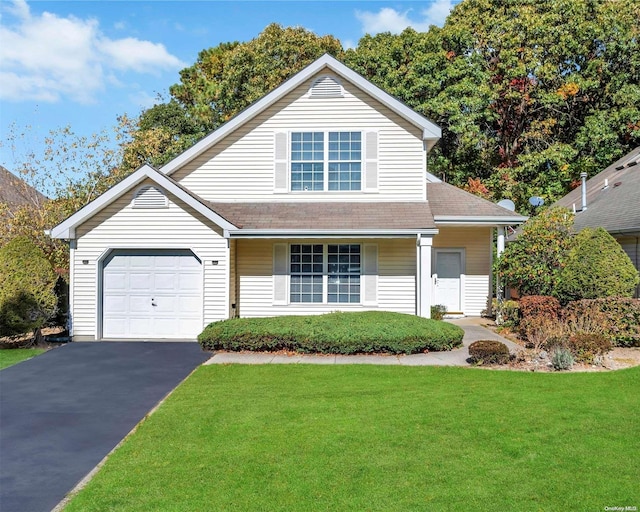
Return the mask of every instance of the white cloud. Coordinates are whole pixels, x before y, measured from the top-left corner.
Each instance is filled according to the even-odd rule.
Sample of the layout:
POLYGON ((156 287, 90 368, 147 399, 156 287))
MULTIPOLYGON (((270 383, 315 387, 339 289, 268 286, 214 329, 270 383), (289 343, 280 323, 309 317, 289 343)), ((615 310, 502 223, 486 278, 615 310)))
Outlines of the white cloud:
POLYGON ((72 16, 62 17, 47 12, 33 16, 25 0, 14 0, 12 4, 7 4, 3 10, 13 18, 9 24, 4 16, 0 28, 0 68, 2 72, 2 86, 0 90, 0 98, 13 101, 33 100, 53 102, 66 98, 83 103, 90 103, 105 88, 105 83, 117 80, 116 72, 132 71, 138 73, 152 73, 184 67, 184 63, 169 53, 162 44, 130 38, 110 39, 103 34, 96 19, 80 19, 72 16))
POLYGON ((411 9, 404 11, 400 11, 387 7, 381 8, 378 12, 362 11, 355 11, 356 18, 360 21, 362 28, 362 32, 374 35, 381 32, 389 32, 397 34, 410 27, 418 31, 427 31, 430 25, 442 26, 446 18, 453 6, 453 0, 434 0, 427 8, 420 11, 419 19, 413 19, 410 17, 411 9))
POLYGON ((184 65, 178 58, 168 53, 164 45, 159 43, 154 43, 147 41, 143 41, 133 38, 126 38, 115 40, 111 40, 104 38, 100 40, 99 50, 111 59, 112 66, 117 69, 126 70, 131 70, 142 73, 153 73, 157 74, 159 70, 177 69, 184 65))

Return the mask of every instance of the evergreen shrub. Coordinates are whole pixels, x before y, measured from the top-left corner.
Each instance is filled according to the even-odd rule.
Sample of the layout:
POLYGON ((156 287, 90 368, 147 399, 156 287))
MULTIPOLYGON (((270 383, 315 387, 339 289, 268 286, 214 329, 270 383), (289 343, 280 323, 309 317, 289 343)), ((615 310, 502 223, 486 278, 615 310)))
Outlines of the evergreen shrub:
POLYGON ((337 312, 320 315, 271 317, 263 318, 237 318, 215 322, 208 325, 197 339, 205 350, 254 351, 291 351, 303 353, 322 353, 345 354, 368 353, 413 353, 448 350, 461 345, 464 332, 460 327, 444 322, 412 315, 389 312, 337 312))
POLYGON ((54 289, 57 280, 57 276, 42 250, 26 237, 16 237, 0 249, 0 336, 11 336, 31 332, 41 328, 56 312, 57 298, 54 289))
POLYGON ((628 256, 617 241, 603 228, 585 228, 576 235, 572 241, 570 249, 564 263, 564 267, 560 273, 558 283, 554 294, 565 304, 571 301, 583 299, 592 299, 617 296, 622 297, 632 297, 640 280, 639 274, 628 256))

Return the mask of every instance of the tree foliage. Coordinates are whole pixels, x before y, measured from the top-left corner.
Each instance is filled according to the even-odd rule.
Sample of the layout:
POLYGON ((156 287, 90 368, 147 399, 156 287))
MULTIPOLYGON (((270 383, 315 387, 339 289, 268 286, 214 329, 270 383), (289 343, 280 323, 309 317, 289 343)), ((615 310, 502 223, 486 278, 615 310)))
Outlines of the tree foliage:
POLYGON ((27 237, 21 236, 15 238, 0 249, 0 336, 6 336, 21 334, 41 328, 46 321, 56 312, 57 299, 54 289, 57 280, 57 276, 42 250, 27 237))
POLYGON ((180 72, 181 82, 170 87, 171 100, 157 104, 142 113, 138 129, 133 134, 133 143, 129 145, 125 154, 130 164, 148 162, 154 165, 162 165, 205 135, 278 86, 287 79, 324 54, 342 55, 342 44, 332 36, 319 36, 301 27, 283 27, 277 24, 271 24, 257 37, 247 42, 227 42, 200 52, 195 63, 180 72))
POLYGON ((639 34, 640 4, 635 0, 520 0, 516 1, 466 0, 454 7, 442 30, 433 26, 426 34, 408 29, 398 36, 387 33, 364 37, 355 50, 348 51, 344 59, 358 71, 444 128, 442 141, 431 154, 430 171, 459 186, 467 186, 470 177, 486 184, 490 198, 513 198, 521 211, 529 209, 526 200, 532 195, 542 195, 550 202, 564 194, 583 170, 593 175, 640 143, 640 59, 639 34))
POLYGON ((42 250, 60 276, 68 280, 68 245, 62 241, 52 239, 44 233, 94 199, 135 170, 137 162, 127 162, 124 158, 125 149, 131 142, 130 134, 135 125, 131 119, 123 116, 114 128, 86 137, 77 135, 69 126, 51 131, 43 142, 33 142, 28 128, 21 130, 14 124, 5 142, 14 153, 19 163, 12 171, 27 184, 50 197, 14 208, 0 202, 0 248, 19 237, 27 237, 42 250))
POLYGON ((611 297, 632 297, 639 280, 638 272, 629 257, 615 239, 603 228, 584 228, 573 239, 565 261, 565 265, 560 274, 556 295, 564 303, 575 300, 611 297))
POLYGON ((522 231, 516 239, 507 244, 503 253, 497 263, 497 269, 506 285, 516 288, 523 295, 536 295, 551 296, 555 295, 561 271, 564 267, 571 241, 571 230, 574 216, 569 210, 562 208, 551 208, 528 220, 523 226, 522 231))

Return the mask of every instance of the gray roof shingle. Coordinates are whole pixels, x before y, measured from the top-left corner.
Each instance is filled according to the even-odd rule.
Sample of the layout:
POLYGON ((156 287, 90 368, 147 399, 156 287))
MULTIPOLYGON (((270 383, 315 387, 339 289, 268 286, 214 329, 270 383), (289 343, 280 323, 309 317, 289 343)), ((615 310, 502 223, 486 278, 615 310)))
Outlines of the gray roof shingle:
POLYGON ((211 209, 241 229, 349 229, 432 229, 436 228, 428 202, 270 202, 238 203, 208 202, 211 209))
POLYGON ((6 203, 12 208, 27 205, 34 205, 38 206, 48 198, 2 166, 0 166, 0 202, 6 203))
POLYGON ((523 223, 527 218, 519 215, 496 204, 447 183, 442 182, 440 183, 429 183, 427 186, 427 195, 434 217, 442 216, 479 217, 498 217, 515 218, 520 217, 523 223))
POLYGON ((587 209, 582 212, 581 187, 575 189, 555 203, 554 206, 562 206, 571 209, 575 203, 577 211, 574 224, 574 228, 577 232, 585 227, 602 227, 611 233, 640 232, 640 146, 623 157, 587 181, 587 209), (605 188, 605 180, 609 181, 605 188))

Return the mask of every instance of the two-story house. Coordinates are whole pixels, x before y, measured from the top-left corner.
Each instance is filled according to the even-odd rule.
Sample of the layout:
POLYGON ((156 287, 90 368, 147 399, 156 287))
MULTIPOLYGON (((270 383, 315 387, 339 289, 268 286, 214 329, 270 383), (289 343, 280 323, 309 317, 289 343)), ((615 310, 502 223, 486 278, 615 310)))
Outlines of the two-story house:
POLYGON ((487 308, 491 295, 492 229, 524 222, 524 217, 442 182, 427 172, 427 154, 440 137, 439 127, 326 54, 160 169, 144 166, 50 231, 52 237, 70 240, 70 310, 73 340, 195 338, 207 323, 235 316, 247 317, 309 314, 370 309, 388 310, 430 317, 430 306, 443 303, 452 314, 479 315, 487 308))

